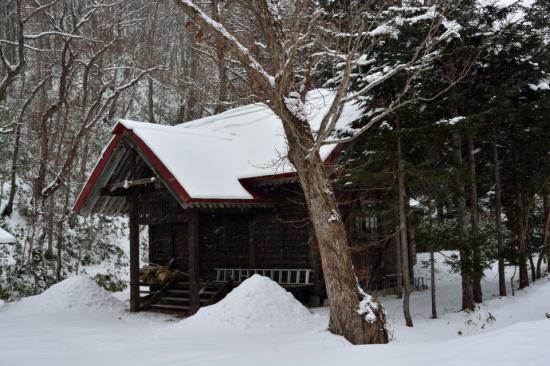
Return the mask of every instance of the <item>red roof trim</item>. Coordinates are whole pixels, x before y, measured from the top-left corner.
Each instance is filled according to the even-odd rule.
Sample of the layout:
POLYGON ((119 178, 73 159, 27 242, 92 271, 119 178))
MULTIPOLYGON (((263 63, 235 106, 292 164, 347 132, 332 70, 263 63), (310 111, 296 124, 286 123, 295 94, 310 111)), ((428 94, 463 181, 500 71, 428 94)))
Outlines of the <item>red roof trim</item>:
MULTIPOLYGON (((276 180, 283 179, 297 178, 298 174, 295 172, 288 172, 286 173, 282 173, 269 175, 250 177, 243 178, 239 178, 239 181, 244 184, 262 183, 263 182, 276 180)), ((327 157, 324 162, 325 166, 329 166, 333 164, 336 160, 339 154, 343 149, 343 145, 337 145, 331 152, 327 157)))
POLYGON ((131 141, 139 148, 150 162, 157 170, 162 177, 174 190, 182 200, 183 202, 187 203, 191 201, 191 198, 187 192, 183 187, 177 180, 169 170, 147 145, 144 141, 135 134, 134 134, 132 130, 125 128, 131 141))
POLYGON ((334 163, 338 157, 338 155, 344 150, 344 146, 343 144, 339 144, 335 146, 335 147, 324 161, 325 165, 330 165, 334 163))
POLYGON ((77 200, 73 206, 73 211, 77 213, 80 211, 91 192, 96 182, 119 142, 121 138, 121 135, 115 135, 107 147, 100 160, 96 165, 93 171, 86 184, 79 195, 77 200))
POLYGON ((87 182, 73 206, 73 211, 77 213, 81 210, 84 204, 89 197, 93 188, 106 165, 125 132, 138 149, 139 148, 165 181, 171 186, 182 201, 186 203, 231 203, 236 204, 259 203, 266 203, 273 202, 272 200, 255 196, 253 199, 241 199, 191 198, 189 194, 164 164, 147 145, 147 144, 132 131, 120 123, 116 124, 113 130, 115 137, 108 145, 100 160, 94 169, 87 182))
POLYGON ((298 176, 296 172, 286 172, 288 173, 283 173, 270 175, 251 177, 241 178, 237 179, 242 183, 244 184, 257 183, 275 180, 282 179, 293 178, 297 178, 298 176))
MULTIPOLYGON (((166 182, 171 186, 182 201, 186 203, 231 203, 236 204, 259 203, 268 203, 274 201, 267 198, 260 197, 253 193, 251 189, 246 189, 255 197, 251 199, 231 199, 209 198, 192 198, 177 179, 173 175, 170 171, 142 139, 137 136, 132 130, 126 127, 122 123, 117 123, 113 129, 114 139, 110 142, 83 189, 73 207, 73 211, 79 212, 88 198, 93 188, 119 142, 126 131, 130 139, 142 152, 166 182)), ((277 174, 253 177, 241 178, 238 180, 244 185, 274 180, 299 177, 296 172, 289 172, 277 174)), ((342 149, 342 145, 337 145, 325 160, 325 164, 329 165, 333 163, 342 149)))

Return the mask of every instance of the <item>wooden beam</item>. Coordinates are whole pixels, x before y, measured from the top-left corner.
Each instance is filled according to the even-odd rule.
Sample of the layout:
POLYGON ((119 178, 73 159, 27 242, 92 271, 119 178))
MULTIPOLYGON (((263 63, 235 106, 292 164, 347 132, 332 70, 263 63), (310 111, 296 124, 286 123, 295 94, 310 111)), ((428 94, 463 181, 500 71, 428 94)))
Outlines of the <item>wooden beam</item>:
POLYGON ((251 214, 249 217, 248 227, 249 245, 249 251, 250 263, 249 263, 252 268, 255 268, 257 263, 256 256, 256 243, 254 239, 254 230, 255 222, 254 218, 251 214))
POLYGON ((137 207, 135 197, 131 197, 129 200, 129 220, 130 242, 130 311, 134 312, 139 311, 140 294, 139 290, 139 227, 137 219, 137 207))
POLYGON ((89 198, 84 204, 83 209, 90 213, 94 212, 96 204, 100 197, 99 191, 101 190, 101 186, 110 179, 117 167, 120 163, 129 147, 126 143, 123 147, 117 147, 114 154, 109 160, 103 171, 92 189, 90 193, 89 198))
POLYGON ((200 306, 199 281, 200 281, 199 264, 199 212, 197 208, 192 208, 190 211, 188 226, 188 261, 189 283, 190 295, 189 299, 190 303, 190 314, 193 314, 197 312, 200 306))
POLYGON ((148 217, 144 218, 140 218, 138 221, 139 224, 144 225, 168 224, 181 223, 186 223, 189 221, 189 217, 186 215, 177 215, 175 216, 166 217, 160 218, 148 217))
MULTIPOLYGON (((130 242, 130 312, 136 312, 140 310, 140 298, 139 275, 139 230, 137 206, 137 196, 133 196, 129 198, 129 220, 130 242)), ((135 167, 136 153, 131 153, 131 161, 130 168, 131 174, 135 174, 135 167)))
POLYGON ((143 178, 131 180, 125 180, 121 182, 117 182, 106 184, 104 188, 108 190, 112 191, 118 188, 122 188, 127 189, 131 187, 144 185, 151 184, 157 181, 155 177, 149 177, 147 178, 143 178))

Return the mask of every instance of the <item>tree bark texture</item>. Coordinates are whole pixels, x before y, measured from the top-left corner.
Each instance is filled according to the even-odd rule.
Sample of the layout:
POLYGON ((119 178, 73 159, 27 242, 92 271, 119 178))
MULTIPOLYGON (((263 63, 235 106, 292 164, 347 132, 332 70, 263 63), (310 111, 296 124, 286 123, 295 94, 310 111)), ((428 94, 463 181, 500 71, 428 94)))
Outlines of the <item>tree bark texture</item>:
POLYGON ((498 149, 496 141, 493 144, 493 163, 495 187, 495 220, 497 241, 498 259, 499 290, 499 296, 507 296, 505 273, 504 252, 504 242, 502 228, 502 214, 501 191, 500 169, 499 164, 498 149))
POLYGON ((470 216, 471 220, 472 257, 472 275, 474 298, 475 303, 483 303, 483 298, 482 293, 481 280, 483 273, 483 269, 481 263, 481 258, 480 247, 478 239, 479 235, 479 216, 477 190, 475 153, 473 136, 469 135, 467 139, 468 143, 468 160, 470 175, 470 208, 471 212, 470 216))
POLYGON ((526 236, 527 230, 527 221, 528 215, 525 200, 525 194, 520 187, 519 189, 517 203, 518 204, 517 227, 518 252, 519 282, 519 288, 522 289, 529 286, 528 269, 527 262, 528 258, 527 251, 527 240, 526 236))
MULTIPOLYGON (((457 195, 456 200, 460 246, 460 265, 462 281, 462 310, 471 310, 475 309, 474 292, 471 271, 472 264, 471 263, 471 251, 468 244, 468 238, 467 217, 465 195, 465 189, 464 184, 461 179, 457 175, 456 180, 457 195)), ((461 143, 460 135, 454 135, 457 165, 460 169, 463 165, 461 143)))
POLYGON ((432 249, 430 252, 430 278, 431 300, 431 307, 432 313, 431 317, 432 319, 436 319, 438 318, 437 313, 436 292, 435 268, 435 264, 434 253, 432 249))
MULTIPOLYGON (((545 257, 548 264, 549 257, 550 258, 548 254, 549 250, 549 240, 550 218, 550 204, 547 191, 543 191, 543 212, 544 218, 543 239, 543 243, 537 263, 537 268, 536 272, 537 278, 541 278, 542 274, 542 264, 545 257)), ((550 265, 547 266, 550 267, 550 265)), ((547 270, 548 273, 548 267, 547 270)))
POLYGON ((18 171, 19 151, 20 147, 21 129, 22 124, 18 124, 15 131, 14 144, 14 149, 12 154, 12 158, 10 174, 10 190, 7 203, 4 209, 1 214, 1 216, 10 216, 13 211, 14 202, 17 189, 16 179, 16 175, 18 171))
POLYGON ((403 311, 406 324, 409 328, 413 326, 412 319, 410 313, 410 281, 410 272, 409 265, 410 259, 408 249, 407 226, 405 207, 406 205, 405 179, 403 162, 402 157, 402 150, 401 138, 400 134, 397 139, 398 176, 398 197, 399 225, 401 257, 402 275, 403 299, 403 311))
POLYGON ((278 107, 280 115, 286 116, 283 122, 289 146, 288 158, 295 168, 299 176, 301 186, 304 192, 311 220, 319 246, 322 268, 331 309, 329 328, 335 334, 342 335, 353 344, 388 343, 388 335, 385 326, 385 317, 384 310, 378 303, 373 301, 370 309, 375 316, 375 320, 367 320, 365 316, 359 313, 359 304, 363 300, 353 268, 351 253, 348 245, 346 232, 331 185, 326 172, 324 164, 318 152, 311 153, 309 148, 314 145, 313 135, 307 121, 300 120, 288 112, 282 100, 278 107))

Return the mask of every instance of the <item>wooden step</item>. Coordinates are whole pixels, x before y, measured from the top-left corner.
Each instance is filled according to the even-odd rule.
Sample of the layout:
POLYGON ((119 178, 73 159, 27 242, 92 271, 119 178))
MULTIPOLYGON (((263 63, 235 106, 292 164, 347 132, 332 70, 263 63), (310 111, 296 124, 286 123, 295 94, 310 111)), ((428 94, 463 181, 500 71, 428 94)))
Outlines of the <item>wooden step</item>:
POLYGON ((183 290, 171 289, 166 291, 167 293, 180 294, 189 294, 190 292, 190 290, 183 290))
POLYGON ((165 309, 178 310, 183 311, 187 311, 190 309, 189 306, 181 305, 161 304, 151 304, 150 307, 154 308, 165 309))
POLYGON ((203 290, 198 293, 201 295, 212 295, 216 293, 218 291, 216 290, 203 290))
MULTIPOLYGON (((158 298, 159 300, 176 301, 182 301, 188 302, 190 301, 189 297, 185 297, 169 296, 163 296, 158 298)), ((199 297, 200 302, 205 303, 209 301, 210 299, 210 297, 199 297)))
POLYGON ((174 301, 185 302, 189 302, 189 298, 185 297, 172 297, 168 296, 164 297, 165 296, 161 297, 160 296, 159 300, 168 301, 174 301))
MULTIPOLYGON (((190 300, 191 292, 189 286, 189 282, 185 281, 180 281, 167 284, 164 289, 160 288, 162 292, 157 295, 157 291, 151 290, 147 291, 143 290, 139 292, 150 295, 141 298, 146 302, 148 307, 152 309, 169 310, 187 312, 190 310, 191 306, 190 300), (152 300, 147 301, 148 297, 150 300, 152 295, 152 300)), ((226 284, 222 283, 201 282, 199 285, 199 300, 201 307, 211 303, 212 300, 226 284)), ((159 289, 157 285, 157 290, 159 289)))

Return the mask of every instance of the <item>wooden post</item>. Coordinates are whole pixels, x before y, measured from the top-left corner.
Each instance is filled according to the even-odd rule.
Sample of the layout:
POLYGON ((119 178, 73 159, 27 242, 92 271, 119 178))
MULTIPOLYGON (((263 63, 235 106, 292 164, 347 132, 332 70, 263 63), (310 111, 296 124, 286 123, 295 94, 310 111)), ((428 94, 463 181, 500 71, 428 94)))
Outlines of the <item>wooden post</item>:
POLYGON ((189 299, 190 303, 190 314, 193 314, 197 312, 200 306, 199 283, 199 213, 197 208, 191 208, 190 211, 188 227, 188 265, 190 297, 189 299))
MULTIPOLYGON (((128 199, 129 209, 129 221, 130 243, 130 312, 136 312, 140 310, 140 297, 139 274, 139 231, 137 205, 137 197, 133 195, 128 199)), ((130 170, 130 176, 133 177, 135 172, 136 155, 134 151, 131 155, 130 170)))
POLYGON ((256 268, 257 264, 256 257, 256 243, 254 239, 254 230, 255 222, 253 216, 249 216, 248 232, 249 238, 249 255, 250 259, 249 263, 251 268, 256 268))
POLYGON ((130 242, 130 311, 134 312, 139 311, 140 294, 139 277, 139 226, 137 222, 137 207, 135 198, 131 197, 129 201, 129 206, 130 216, 129 220, 130 242))

